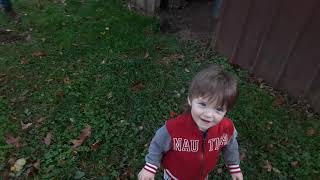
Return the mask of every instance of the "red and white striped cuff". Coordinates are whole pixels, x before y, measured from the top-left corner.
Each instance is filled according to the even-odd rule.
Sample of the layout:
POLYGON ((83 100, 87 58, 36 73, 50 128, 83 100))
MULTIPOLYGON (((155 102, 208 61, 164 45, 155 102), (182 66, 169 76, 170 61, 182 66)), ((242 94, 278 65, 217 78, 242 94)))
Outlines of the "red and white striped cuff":
POLYGON ((231 165, 227 165, 227 169, 228 168, 230 173, 233 174, 233 173, 237 173, 241 172, 241 170, 239 164, 229 164, 231 165))
POLYGON ((156 172, 158 168, 158 167, 152 164, 148 163, 146 163, 144 167, 144 169, 154 174, 156 174, 156 172))

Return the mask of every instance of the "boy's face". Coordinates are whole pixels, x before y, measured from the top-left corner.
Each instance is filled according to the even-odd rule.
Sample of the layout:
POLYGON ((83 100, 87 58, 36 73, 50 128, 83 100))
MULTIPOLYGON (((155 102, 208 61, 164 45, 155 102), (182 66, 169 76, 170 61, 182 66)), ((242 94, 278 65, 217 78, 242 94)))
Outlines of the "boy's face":
POLYGON ((219 123, 224 117, 227 111, 225 107, 218 107, 215 102, 208 102, 208 98, 205 98, 200 97, 196 98, 193 98, 192 100, 188 98, 188 102, 191 107, 191 113, 194 121, 197 125, 198 127, 201 131, 205 131, 211 127, 219 123))

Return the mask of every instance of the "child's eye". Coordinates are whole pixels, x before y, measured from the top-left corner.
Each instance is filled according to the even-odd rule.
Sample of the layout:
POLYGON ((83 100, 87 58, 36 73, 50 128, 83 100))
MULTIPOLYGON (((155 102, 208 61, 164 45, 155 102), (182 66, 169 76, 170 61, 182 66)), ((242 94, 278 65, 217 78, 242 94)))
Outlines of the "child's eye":
POLYGON ((199 103, 200 106, 205 107, 207 105, 204 103, 199 103))
POLYGON ((223 112, 225 110, 221 107, 217 107, 216 110, 220 112, 223 112))

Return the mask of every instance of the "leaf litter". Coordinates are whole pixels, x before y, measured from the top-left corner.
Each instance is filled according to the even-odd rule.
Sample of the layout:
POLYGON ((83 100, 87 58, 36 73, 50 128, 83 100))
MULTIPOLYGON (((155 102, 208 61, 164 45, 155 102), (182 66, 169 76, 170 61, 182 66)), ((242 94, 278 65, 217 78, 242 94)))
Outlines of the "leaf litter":
POLYGON ((72 148, 75 152, 77 150, 79 146, 81 146, 86 139, 91 136, 91 127, 92 126, 88 125, 81 131, 80 137, 79 135, 78 139, 72 140, 73 145, 72 148))

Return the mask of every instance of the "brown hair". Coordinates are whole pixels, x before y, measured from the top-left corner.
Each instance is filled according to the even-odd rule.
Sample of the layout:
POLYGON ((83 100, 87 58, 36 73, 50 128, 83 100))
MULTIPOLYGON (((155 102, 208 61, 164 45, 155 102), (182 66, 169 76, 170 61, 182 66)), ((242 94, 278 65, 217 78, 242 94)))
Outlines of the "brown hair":
POLYGON ((218 66, 212 65, 207 68, 201 71, 193 78, 189 88, 188 98, 191 100, 198 97, 209 98, 209 102, 216 102, 218 106, 225 107, 229 111, 234 105, 238 95, 237 81, 234 76, 227 72, 224 72, 222 68, 218 66))

